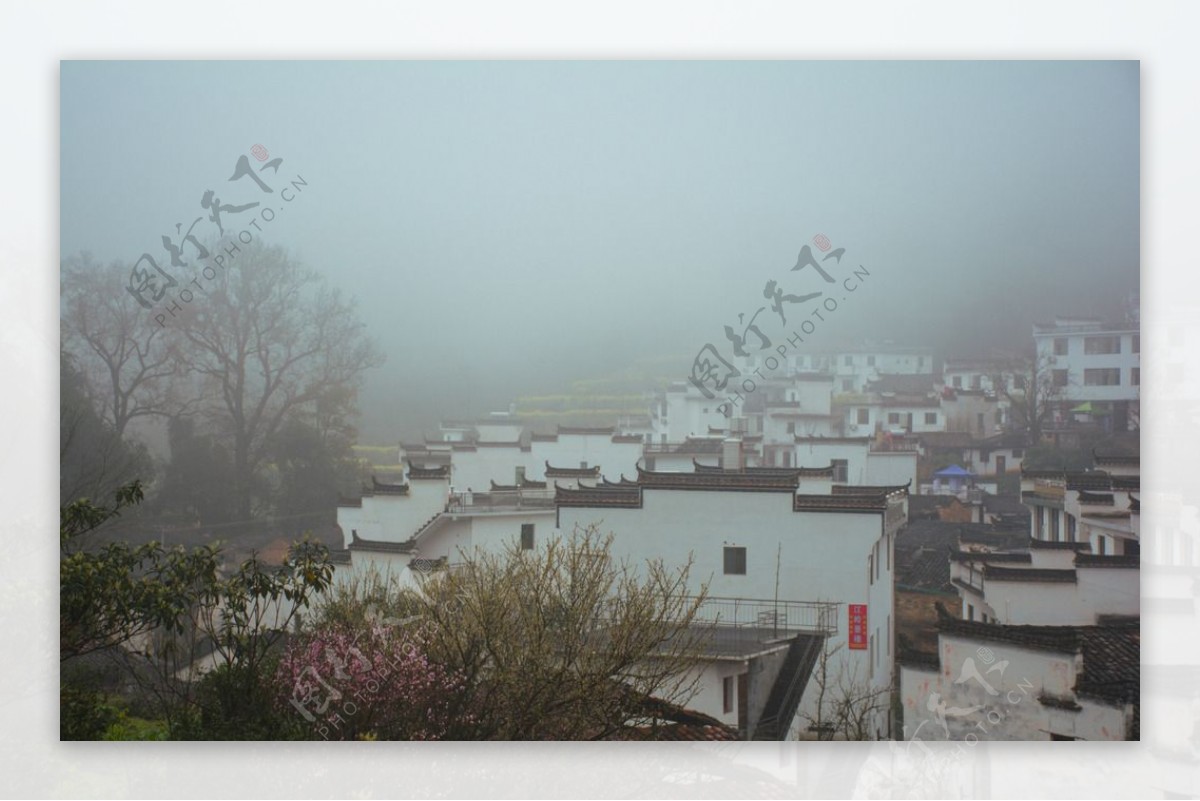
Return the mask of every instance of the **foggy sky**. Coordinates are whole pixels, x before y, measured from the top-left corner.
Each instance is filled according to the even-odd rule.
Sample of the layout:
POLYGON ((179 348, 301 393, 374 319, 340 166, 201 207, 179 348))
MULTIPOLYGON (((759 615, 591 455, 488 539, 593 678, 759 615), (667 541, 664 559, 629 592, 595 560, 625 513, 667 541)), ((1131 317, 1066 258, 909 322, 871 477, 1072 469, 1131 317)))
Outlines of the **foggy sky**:
POLYGON ((762 306, 766 280, 787 281, 799 249, 820 232, 847 251, 838 278, 862 263, 873 277, 822 333, 830 342, 867 337, 929 344, 948 356, 1028 342, 1031 323, 1059 312, 1114 317, 1139 281, 1139 70, 1137 62, 226 62, 63 62, 61 77, 61 255, 90 251, 99 261, 133 260, 203 212, 199 199, 206 189, 245 198, 226 183, 237 158, 259 142, 282 161, 280 179, 301 175, 309 185, 263 234, 358 300, 362 318, 389 361, 369 375, 363 395, 362 440, 388 441, 434 427, 439 416, 479 415, 519 395, 562 390, 571 379, 609 373, 637 359, 676 355, 680 380, 703 343, 724 344, 723 327, 762 306))

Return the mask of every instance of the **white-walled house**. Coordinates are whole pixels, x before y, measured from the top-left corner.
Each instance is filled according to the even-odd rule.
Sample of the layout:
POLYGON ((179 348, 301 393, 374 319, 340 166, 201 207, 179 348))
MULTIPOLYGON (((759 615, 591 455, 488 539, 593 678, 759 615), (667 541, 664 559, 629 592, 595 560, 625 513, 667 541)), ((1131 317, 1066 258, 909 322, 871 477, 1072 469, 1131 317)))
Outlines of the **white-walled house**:
POLYGON ((1062 411, 1067 414, 1075 404, 1090 403, 1097 414, 1102 412, 1110 415, 1115 430, 1132 430, 1137 428, 1140 414, 1140 328, 1133 326, 1113 326, 1092 318, 1057 317, 1053 324, 1034 324, 1033 335, 1038 359, 1049 367, 1055 385, 1060 388, 1062 411))
POLYGON ((1092 555, 1088 543, 1047 542, 1034 540, 1027 550, 1012 552, 956 551, 951 554, 951 579, 962 600, 962 616, 964 620, 1013 625, 1093 625, 1111 618, 1135 618, 1140 615, 1139 564, 1137 557, 1092 555))
POLYGON ((956 391, 971 390, 996 395, 1014 386, 1016 376, 1010 359, 953 358, 944 360, 942 373, 944 387, 956 391))
POLYGON ((758 416, 760 421, 755 428, 762 433, 764 444, 790 443, 796 436, 833 436, 841 431, 840 416, 835 413, 832 403, 834 381, 832 376, 821 374, 798 374, 784 379, 761 382, 753 395, 746 399, 741 413, 747 416, 758 416))
POLYGON ((983 390, 961 390, 948 388, 943 391, 940 404, 944 422, 944 430, 948 432, 967 432, 978 438, 987 438, 1001 434, 1012 420, 1011 403, 1005 396, 993 394, 983 390))
POLYGON ((965 460, 963 466, 979 477, 997 477, 1020 472, 1026 451, 1026 438, 1021 434, 1002 434, 974 442, 964 450, 965 460))
POLYGON ((1087 471, 1021 470, 1022 501, 1031 511, 1031 535, 1033 539, 1054 542, 1086 542, 1096 555, 1138 555, 1140 551, 1140 507, 1136 495, 1140 490, 1140 476, 1129 474, 1127 467, 1124 475, 1116 475, 1103 471, 1087 471))
MULTIPOLYGON (((655 399, 651 407, 652 442, 657 443, 681 442, 690 437, 706 436, 710 428, 721 428, 729 424, 720 405, 726 401, 728 393, 709 398, 689 382, 674 382, 655 399)), ((731 382, 730 394, 734 388, 731 382)))
POLYGON ((905 740, 924 742, 950 741, 968 748, 980 740, 1124 740, 1139 739, 1140 628, 1136 620, 1101 626, 1010 626, 944 619, 939 623, 938 652, 932 658, 906 654, 900 658, 899 681, 905 740))
MULTIPOLYGON (((859 683, 883 692, 890 686, 894 653, 892 575, 894 533, 905 520, 904 488, 830 487, 831 493, 810 494, 802 491, 805 480, 823 489, 827 478, 801 476, 801 471, 760 468, 737 471, 710 469, 692 473, 639 471, 636 484, 560 490, 556 495, 558 526, 562 532, 596 523, 604 533, 613 533, 612 555, 636 566, 660 558, 668 565, 681 565, 692 559, 689 590, 695 595, 703 584, 714 599, 739 599, 743 605, 770 607, 775 597, 790 604, 796 615, 809 615, 807 633, 828 636, 830 646, 840 646, 830 669, 852 674, 859 683), (861 633, 851 645, 848 638, 851 604, 861 633), (836 613, 822 611, 834 605, 836 613)), ((815 717, 815 692, 810 681, 789 728, 789 737, 807 736, 806 721, 815 717)), ((881 712, 872 723, 872 731, 881 738, 889 733, 887 715, 881 712)), ((701 707, 696 709, 719 717, 727 712, 701 707)))
POLYGON ((919 453, 914 445, 895 438, 889 442, 870 437, 797 437, 788 445, 768 446, 764 444, 764 466, 791 467, 815 467, 829 465, 833 467, 833 482, 839 484, 871 486, 907 485, 915 488, 919 453))

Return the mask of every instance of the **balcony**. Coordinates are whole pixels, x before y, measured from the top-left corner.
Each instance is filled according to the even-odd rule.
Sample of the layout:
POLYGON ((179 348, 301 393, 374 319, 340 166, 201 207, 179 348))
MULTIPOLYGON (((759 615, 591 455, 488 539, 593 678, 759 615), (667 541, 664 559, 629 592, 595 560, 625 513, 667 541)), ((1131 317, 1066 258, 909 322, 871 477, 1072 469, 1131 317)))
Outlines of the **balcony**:
POLYGON ((446 513, 473 513, 495 511, 506 511, 524 509, 553 509, 555 505, 553 489, 480 492, 459 492, 451 493, 445 508, 446 513))
POLYGON ((834 602, 780 601, 723 597, 707 597, 701 603, 694 620, 695 624, 770 631, 775 634, 804 633, 831 635, 837 633, 839 604, 834 602))

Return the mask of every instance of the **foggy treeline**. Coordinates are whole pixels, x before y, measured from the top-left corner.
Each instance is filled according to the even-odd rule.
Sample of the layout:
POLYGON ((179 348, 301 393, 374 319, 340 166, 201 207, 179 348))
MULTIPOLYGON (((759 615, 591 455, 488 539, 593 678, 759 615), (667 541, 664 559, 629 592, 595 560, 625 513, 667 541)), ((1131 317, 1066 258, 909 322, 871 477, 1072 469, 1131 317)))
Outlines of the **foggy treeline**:
POLYGON ((318 274, 299 265, 281 249, 254 244, 243 247, 235 268, 222 271, 209 288, 160 324, 140 306, 130 285, 130 264, 96 265, 84 254, 63 264, 61 304, 61 502, 79 498, 108 499, 117 487, 138 479, 150 490, 145 511, 166 527, 218 526, 229 536, 256 521, 273 521, 288 534, 331 522, 339 488, 348 490, 359 483, 349 450, 355 441, 358 395, 364 373, 383 359, 358 320, 354 306, 318 274))

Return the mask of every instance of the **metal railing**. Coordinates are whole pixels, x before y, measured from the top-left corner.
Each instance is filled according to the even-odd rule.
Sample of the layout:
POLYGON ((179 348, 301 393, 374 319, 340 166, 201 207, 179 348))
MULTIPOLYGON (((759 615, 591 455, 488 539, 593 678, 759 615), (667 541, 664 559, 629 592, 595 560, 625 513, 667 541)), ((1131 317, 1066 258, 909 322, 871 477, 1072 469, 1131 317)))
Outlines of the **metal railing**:
POLYGON ((554 490, 535 490, 499 491, 451 493, 445 508, 445 512, 483 511, 517 509, 553 509, 555 504, 554 490))
POLYGON ((769 629, 779 632, 804 632, 824 634, 836 634, 839 603, 720 597, 706 597, 701 603, 694 619, 694 623, 721 626, 769 629))

